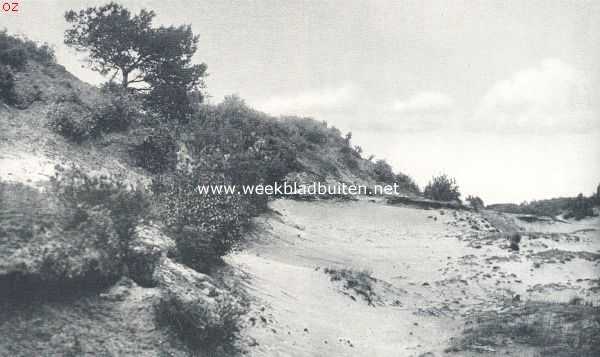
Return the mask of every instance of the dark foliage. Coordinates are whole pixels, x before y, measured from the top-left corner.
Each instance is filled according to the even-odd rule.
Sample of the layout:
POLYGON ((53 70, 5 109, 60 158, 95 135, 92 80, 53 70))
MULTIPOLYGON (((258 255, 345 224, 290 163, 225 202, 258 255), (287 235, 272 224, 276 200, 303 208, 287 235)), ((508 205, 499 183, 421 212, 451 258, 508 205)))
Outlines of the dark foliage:
POLYGON ((395 175, 393 171, 391 166, 384 160, 377 160, 374 165, 374 173, 377 180, 382 182, 389 183, 393 182, 395 179, 395 175))
POLYGON ((148 207, 148 203, 145 193, 139 188, 128 186, 120 180, 107 176, 88 176, 78 167, 65 168, 57 166, 55 175, 50 181, 53 193, 75 213, 75 217, 83 218, 87 215, 86 210, 106 210, 118 237, 123 255, 127 250, 132 236, 139 220, 144 214, 148 207))
POLYGON ((166 130, 162 129, 153 129, 151 133, 145 136, 141 144, 132 147, 131 154, 135 160, 135 164, 155 174, 163 173, 175 169, 177 161, 177 147, 173 136, 166 130))
POLYGON ((52 49, 46 44, 40 45, 32 41, 26 39, 8 35, 5 30, 0 30, 0 100, 10 105, 15 105, 19 103, 19 99, 14 89, 15 85, 15 73, 25 70, 28 60, 33 60, 46 64, 54 62, 54 54, 52 49))
POLYGON ((127 258, 130 242, 134 229, 145 210, 145 197, 141 191, 127 188, 121 183, 110 177, 90 177, 77 168, 57 168, 57 173, 42 191, 19 184, 0 183, 0 237, 8 251, 2 252, 3 266, 11 274, 0 277, 0 288, 9 295, 20 296, 43 296, 56 293, 64 295, 68 289, 89 288, 98 288, 116 279, 123 272, 122 268, 127 258))
POLYGON ((128 88, 132 91, 147 93, 147 107, 161 114, 162 119, 169 120, 186 121, 191 113, 191 101, 188 94, 194 91, 198 92, 203 86, 203 78, 206 74, 206 64, 192 64, 192 58, 197 50, 198 36, 194 35, 189 25, 152 27, 152 22, 156 14, 143 8, 138 14, 133 14, 127 9, 114 2, 98 7, 91 7, 77 11, 68 11, 65 15, 65 19, 71 26, 65 33, 65 43, 80 51, 88 52, 91 69, 105 75, 112 74, 111 81, 120 74, 122 88, 128 88))
POLYGON ((72 141, 79 143, 89 139, 98 137, 107 133, 124 131, 135 123, 142 121, 141 106, 135 96, 122 90, 110 91, 105 89, 101 98, 91 105, 85 104, 76 94, 60 99, 48 113, 48 126, 54 131, 72 141))
POLYGON ((103 97, 95 104, 93 109, 99 130, 103 133, 118 132, 124 131, 134 124, 139 123, 142 119, 142 106, 139 98, 125 90, 119 87, 104 86, 102 89, 103 97))
POLYGON ((236 97, 230 97, 216 107, 204 106, 191 126, 192 138, 187 142, 194 157, 198 158, 197 165, 206 171, 222 173, 225 178, 234 184, 272 184, 283 181, 286 175, 298 168, 295 145, 289 141, 285 128, 273 119, 246 106, 243 101, 236 97))
POLYGON ((48 125, 51 130, 76 143, 80 143, 90 138, 96 137, 100 131, 95 118, 89 107, 81 103, 69 101, 58 103, 48 112, 48 125))
POLYGON ((595 216, 595 211, 594 213, 593 206, 594 206, 592 197, 589 198, 585 197, 580 193, 578 196, 570 201, 567 207, 567 211, 564 216, 567 218, 573 218, 577 220, 580 220, 586 217, 591 217, 595 216))
POLYGON ((163 178, 162 183, 154 185, 161 188, 157 193, 162 206, 162 219, 175 238, 179 254, 180 260, 187 265, 197 270, 206 272, 219 261, 221 257, 230 252, 242 240, 242 226, 248 222, 249 214, 248 202, 238 195, 201 194, 195 189, 200 182, 205 182, 215 185, 226 182, 220 177, 196 170, 191 172, 177 171, 173 174, 163 178))
POLYGON ((13 71, 9 66, 0 63, 0 100, 4 101, 6 104, 13 105, 16 101, 16 95, 14 91, 15 81, 13 71))
POLYGON ((454 178, 449 178, 447 175, 443 174, 433 178, 424 189, 424 196, 430 199, 442 201, 456 201, 460 200, 460 193, 459 188, 454 178))
POLYGON ((476 210, 483 209, 485 206, 483 201, 479 196, 475 196, 469 195, 466 199, 466 200, 472 208, 476 210))
POLYGON ((0 32, 0 63, 7 65, 18 71, 22 71, 25 67, 28 60, 33 60, 45 64, 54 63, 55 59, 54 52, 47 44, 39 44, 29 39, 8 35, 5 29, 0 32))
POLYGON ((586 197, 581 194, 576 197, 566 197, 532 201, 519 204, 498 204, 490 205, 489 208, 508 213, 525 214, 554 217, 559 215, 564 214, 565 218, 570 218, 581 219, 587 217, 595 216, 594 206, 598 205, 597 200, 594 196, 586 197))

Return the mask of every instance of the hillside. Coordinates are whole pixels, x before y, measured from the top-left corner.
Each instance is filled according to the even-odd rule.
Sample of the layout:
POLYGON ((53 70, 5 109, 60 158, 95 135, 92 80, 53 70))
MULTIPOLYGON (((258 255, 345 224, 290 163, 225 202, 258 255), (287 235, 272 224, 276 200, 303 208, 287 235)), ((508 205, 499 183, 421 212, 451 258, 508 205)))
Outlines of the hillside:
MULTIPOLYGON (((110 94, 79 80, 53 61, 45 62, 30 60, 23 68, 14 72, 14 93, 11 105, 6 99, 0 106, 0 113, 4 119, 0 123, 0 142, 3 147, 3 159, 6 167, 10 167, 10 159, 20 155, 35 154, 37 159, 49 164, 68 159, 76 164, 128 175, 133 172, 136 180, 150 176, 153 167, 143 167, 135 156, 135 151, 160 129, 151 122, 152 118, 135 118, 139 121, 124 131, 106 133, 100 137, 84 142, 73 142, 51 130, 49 123, 50 113, 63 103, 75 102, 90 109, 104 105, 112 99, 110 94)), ((199 121, 208 121, 207 117, 219 116, 221 121, 212 124, 221 126, 212 130, 229 130, 226 126, 237 127, 238 133, 255 125, 252 139, 244 144, 250 146, 270 138, 278 143, 286 142, 293 158, 288 178, 300 180, 305 183, 317 181, 334 183, 338 182, 371 185, 400 181, 407 195, 417 192, 417 188, 409 177, 403 174, 394 174, 385 162, 372 162, 363 158, 338 129, 313 119, 292 117, 276 118, 247 107, 241 99, 232 96, 216 106, 202 105, 198 108, 199 121)), ((199 128, 198 122, 187 123, 188 128, 180 127, 171 144, 176 152, 191 153, 197 135, 185 133, 199 128)), ((36 159, 30 158, 33 166, 36 159)), ((9 172, 3 172, 4 179, 9 172)))
MULTIPOLYGON (((27 356, 39 353, 77 356, 85 354, 186 356, 201 353, 228 355, 249 347, 243 337, 237 342, 246 293, 218 272, 223 268, 209 256, 188 256, 187 252, 211 252, 199 238, 199 248, 191 248, 187 236, 171 227, 180 223, 170 221, 169 208, 184 203, 185 197, 174 199, 155 190, 158 185, 179 180, 174 171, 185 175, 193 165, 199 178, 219 173, 240 183, 268 183, 270 178, 307 182, 375 184, 400 180, 409 195, 417 191, 408 176, 394 174, 385 162, 373 163, 362 158, 338 130, 311 119, 272 117, 248 108, 240 99, 232 96, 219 105, 198 105, 192 121, 175 125, 156 122, 157 116, 143 108, 140 98, 83 83, 54 61, 51 49, 0 32, 0 52, 2 83, 0 106, 0 262, 0 306, 1 322, 0 355, 27 356), (214 158, 205 166, 207 157, 214 158)), ((231 201, 215 197, 221 207, 214 212, 223 222, 216 222, 206 239, 220 239, 218 234, 232 235, 238 242, 250 228, 248 219, 266 209, 264 198, 256 197, 231 201)), ((212 214, 214 209, 207 205, 203 213, 212 214)), ((225 242, 207 242, 216 248, 225 242)), ((212 205, 211 200, 197 203, 212 205)))
POLYGON ((600 349, 596 336, 600 333, 598 300, 600 296, 600 221, 597 216, 530 221, 491 209, 474 210, 457 203, 424 199, 409 176, 393 171, 386 162, 362 158, 361 150, 336 128, 310 118, 274 117, 251 108, 234 95, 213 106, 196 102, 184 118, 173 119, 148 105, 147 98, 109 85, 98 88, 82 82, 55 63, 50 49, 0 33, 0 252, 0 356, 364 356, 470 356, 511 355, 598 356, 600 349), (401 197, 269 197, 258 195, 200 195, 194 190, 198 184, 268 184, 282 181, 365 184, 398 183, 403 191, 401 197))

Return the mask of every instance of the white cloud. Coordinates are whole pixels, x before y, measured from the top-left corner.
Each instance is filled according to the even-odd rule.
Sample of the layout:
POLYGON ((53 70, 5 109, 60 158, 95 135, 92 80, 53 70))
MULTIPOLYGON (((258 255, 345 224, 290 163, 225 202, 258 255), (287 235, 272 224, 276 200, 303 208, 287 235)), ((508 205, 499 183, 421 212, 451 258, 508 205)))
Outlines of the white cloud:
POLYGON ((592 105, 592 91, 585 74, 568 64, 556 59, 545 59, 539 66, 518 72, 508 79, 500 81, 493 85, 483 97, 473 119, 477 128, 484 129, 493 129, 505 131, 520 131, 529 129, 543 131, 553 130, 574 131, 588 130, 599 127, 597 119, 593 114, 592 105))
POLYGON ((377 122, 371 123, 371 127, 380 130, 388 130, 406 132, 433 131, 452 125, 455 119, 455 103, 453 98, 446 94, 440 92, 430 91, 422 91, 414 94, 405 99, 396 99, 386 106, 383 106, 384 110, 379 112, 377 122))
POLYGON ((358 100, 359 94, 359 89, 353 84, 347 83, 337 87, 309 90, 299 93, 273 96, 263 101, 255 103, 257 108, 271 114, 288 115, 294 114, 297 115, 313 115, 325 112, 346 110, 358 100))
POLYGON ((391 108, 392 111, 400 114, 412 114, 435 113, 445 112, 451 109, 454 105, 454 101, 452 98, 445 94, 437 92, 419 92, 405 100, 397 100, 392 103, 391 108))

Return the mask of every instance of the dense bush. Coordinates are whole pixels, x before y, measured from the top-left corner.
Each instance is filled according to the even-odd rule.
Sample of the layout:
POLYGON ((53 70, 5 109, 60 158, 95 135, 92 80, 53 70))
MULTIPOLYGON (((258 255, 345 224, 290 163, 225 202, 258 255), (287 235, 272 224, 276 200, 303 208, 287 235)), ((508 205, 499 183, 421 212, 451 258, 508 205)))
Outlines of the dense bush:
POLYGON ((247 107, 243 101, 236 97, 229 97, 222 103, 216 106, 204 106, 191 125, 192 138, 188 141, 188 145, 191 149, 193 156, 198 158, 198 165, 209 171, 222 173, 226 179, 235 184, 272 184, 283 180, 288 173, 297 169, 296 148, 288 139, 287 130, 274 119, 247 107))
POLYGON ((0 64, 0 100, 1 100, 8 104, 12 104, 16 101, 14 89, 15 83, 14 75, 12 69, 6 65, 0 64))
POLYGON ((397 174, 394 173, 392 167, 384 160, 377 160, 373 165, 373 175, 376 180, 382 182, 389 184, 397 183, 401 190, 410 192, 419 193, 419 188, 412 178, 407 175, 401 173, 397 174))
POLYGON ((176 241, 180 259, 183 263, 200 271, 206 271, 234 248, 241 241, 243 225, 248 222, 250 211, 249 203, 241 195, 227 194, 200 194, 196 188, 198 184, 205 184, 216 185, 225 183, 222 177, 195 169, 192 173, 177 171, 160 184, 159 198, 162 204, 162 219, 173 235, 176 241))
POLYGON ((145 134, 141 143, 134 146, 131 151, 135 164, 155 174, 162 173, 172 170, 176 167, 177 159, 177 146, 173 137, 167 130, 156 129, 151 131, 149 134, 145 134))
POLYGON ((577 197, 565 197, 542 200, 536 200, 529 202, 523 202, 520 204, 496 204, 488 206, 489 208, 508 213, 527 214, 552 217, 564 214, 566 218, 574 218, 579 219, 594 215, 594 205, 598 205, 597 200, 594 196, 586 197, 581 194, 577 197))
POLYGON ((479 196, 475 196, 469 195, 466 199, 466 200, 472 208, 476 210, 483 209, 485 206, 483 201, 479 196))
POLYGON ((373 167, 374 174, 376 179, 381 182, 390 183, 395 180, 395 175, 393 171, 391 166, 384 160, 377 160, 373 167))
POLYGON ((29 98, 19 98, 15 92, 15 72, 19 72, 24 70, 29 60, 33 60, 45 64, 54 63, 54 54, 52 49, 46 44, 40 45, 27 39, 8 35, 5 30, 0 30, 0 99, 7 104, 22 107, 27 107, 29 103, 39 99, 41 92, 38 88, 33 93, 29 94, 29 98))
POLYGON ((46 64, 54 62, 55 58, 53 49, 46 44, 37 44, 36 42, 23 38, 12 36, 7 34, 6 30, 2 30, 0 33, 0 63, 8 65, 12 67, 16 70, 22 70, 25 66, 28 60, 34 60, 46 64))
POLYGON ((424 190, 424 196, 431 199, 435 200, 444 201, 456 201, 460 200, 460 193, 459 188, 454 178, 450 178, 444 174, 433 178, 427 185, 424 190))
POLYGON ((140 122, 142 118, 142 110, 141 101, 132 94, 120 88, 112 88, 105 86, 102 91, 104 95, 98 102, 94 104, 93 113, 97 124, 98 130, 103 133, 118 132, 124 131, 134 124, 140 122))
POLYGON ((13 68, 17 70, 23 70, 27 61, 27 54, 23 48, 7 48, 7 49, 0 51, 0 62, 13 68))
POLYGON ((592 217, 596 215, 593 208, 593 198, 591 197, 589 198, 585 197, 580 193, 577 197, 571 200, 567 207, 567 210, 565 214, 565 218, 573 218, 577 220, 582 219, 586 217, 592 217))
MULTIPOLYGON (((89 176, 81 169, 76 167, 66 168, 56 166, 56 175, 51 178, 52 191, 75 212, 82 209, 106 210, 125 252, 139 219, 145 214, 148 204, 145 194, 142 188, 127 185, 120 180, 113 177, 103 175, 97 176, 89 176)), ((85 216, 84 212, 76 216, 85 216)))
POLYGON ((157 323, 168 326, 181 336, 184 342, 194 349, 199 349, 211 356, 238 356, 239 352, 235 343, 240 331, 242 316, 245 312, 244 305, 240 303, 240 299, 223 289, 219 288, 213 280, 207 276, 180 265, 166 260, 156 274, 161 293, 160 298, 155 305, 157 323))
POLYGON ((48 126, 55 132, 74 142, 80 143, 99 134, 99 129, 97 121, 90 109, 86 106, 80 103, 68 101, 55 104, 48 113, 48 126))
POLYGON ((419 193, 420 192, 420 188, 410 176, 400 173, 395 175, 395 182, 399 184, 399 186, 402 190, 415 193, 419 193))
POLYGON ((103 96, 92 104, 86 104, 74 93, 60 98, 54 106, 48 113, 48 124, 51 129, 68 139, 78 143, 107 133, 124 131, 133 124, 141 120, 141 109, 139 101, 131 95, 123 91, 103 91, 103 96))
POLYGON ((168 122, 187 123, 193 111, 192 101, 188 92, 185 87, 178 85, 161 84, 154 87, 152 89, 144 98, 145 107, 159 114, 161 118, 168 122))
MULTIPOLYGON (((265 209, 268 197, 264 195, 200 194, 196 189, 199 184, 215 185, 222 184, 246 185, 271 184, 284 180, 286 175, 297 168, 295 149, 286 139, 286 130, 272 118, 249 108, 238 98, 233 95, 217 106, 202 106, 185 129, 179 128, 179 138, 187 149, 191 159, 188 166, 173 170, 177 160, 167 159, 158 163, 170 165, 170 169, 154 179, 153 190, 158 194, 162 207, 163 220, 176 240, 181 260, 186 264, 205 272, 240 242, 244 225, 248 223, 250 217, 265 209)), ((169 154, 160 151, 171 145, 155 145, 148 141, 138 153, 139 158, 166 158, 169 154)), ((175 135, 171 129, 169 136, 175 135)))
POLYGON ((112 280, 122 274, 129 250, 129 245, 134 229, 145 209, 145 200, 142 191, 128 188, 123 184, 110 177, 90 177, 78 168, 67 168, 57 167, 57 171, 43 191, 18 184, 0 183, 0 240, 5 242, 0 258, 3 262, 2 273, 11 273, 12 282, 9 287, 0 286, 0 290, 10 288, 10 294, 27 289, 42 289, 48 286, 63 286, 75 284, 90 284, 95 286, 112 280))

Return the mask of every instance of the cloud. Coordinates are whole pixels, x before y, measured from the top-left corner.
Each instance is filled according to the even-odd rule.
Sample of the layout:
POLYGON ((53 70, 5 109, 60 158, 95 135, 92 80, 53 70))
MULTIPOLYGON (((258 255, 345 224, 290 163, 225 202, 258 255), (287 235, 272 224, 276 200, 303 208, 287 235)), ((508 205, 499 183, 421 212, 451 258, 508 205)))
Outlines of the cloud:
POLYGON ((405 99, 398 99, 387 103, 377 115, 378 119, 370 124, 370 128, 375 130, 386 131, 419 132, 424 131, 433 131, 447 127, 453 123, 455 119, 455 102, 453 98, 446 94, 434 91, 422 91, 414 94, 405 99))
POLYGON ((392 103, 391 108, 392 111, 399 114, 413 114, 436 113, 448 112, 454 105, 454 101, 452 98, 445 94, 437 92, 419 92, 405 100, 397 100, 392 103))
POLYGON ((277 115, 310 115, 321 114, 324 112, 332 112, 348 110, 358 99, 360 90, 355 85, 348 83, 336 87, 308 90, 307 91, 291 94, 273 96, 262 101, 255 103, 257 108, 266 112, 277 115))
POLYGON ((511 78, 497 82, 487 91, 475 113, 472 124, 478 129, 494 129, 502 131, 519 131, 528 130, 547 131, 551 130, 574 131, 587 130, 600 127, 592 108, 592 91, 589 82, 584 73, 568 64, 556 59, 546 59, 538 66, 515 73, 511 78))

